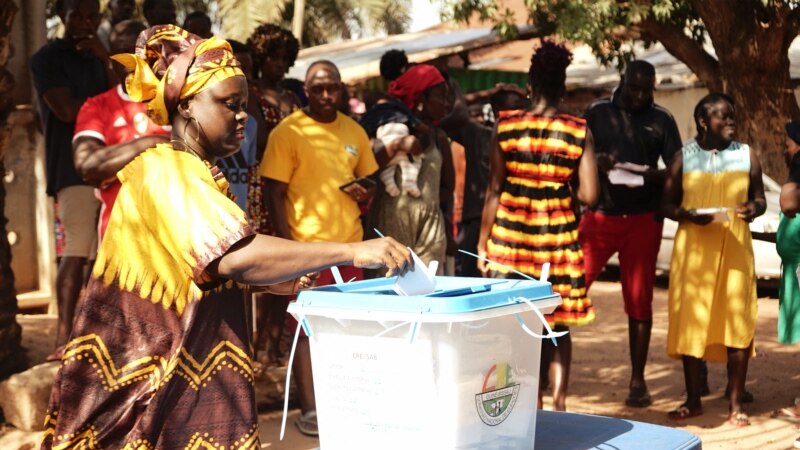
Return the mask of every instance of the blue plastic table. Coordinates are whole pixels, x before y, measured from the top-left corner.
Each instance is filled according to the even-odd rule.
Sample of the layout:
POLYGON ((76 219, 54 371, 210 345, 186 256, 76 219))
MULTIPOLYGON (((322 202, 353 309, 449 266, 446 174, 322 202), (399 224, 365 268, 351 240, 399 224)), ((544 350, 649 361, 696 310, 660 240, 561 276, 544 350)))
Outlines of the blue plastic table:
POLYGON ((537 414, 537 421, 535 445, 536 450, 585 450, 589 449, 606 450, 700 450, 702 446, 700 439, 691 433, 668 427, 609 417, 540 410, 537 414))

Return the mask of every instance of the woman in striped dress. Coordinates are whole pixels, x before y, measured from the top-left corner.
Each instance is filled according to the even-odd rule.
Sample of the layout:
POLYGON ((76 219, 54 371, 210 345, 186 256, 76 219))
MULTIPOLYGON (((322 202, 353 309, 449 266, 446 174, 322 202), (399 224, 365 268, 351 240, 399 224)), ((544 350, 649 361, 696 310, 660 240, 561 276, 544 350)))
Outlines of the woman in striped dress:
MULTIPOLYGON (((539 279, 543 264, 551 263, 549 280, 554 290, 562 296, 564 302, 546 320, 558 330, 594 321, 594 311, 587 295, 584 276, 583 255, 578 238, 578 223, 573 205, 573 197, 586 205, 594 205, 598 196, 598 180, 592 137, 583 119, 562 112, 559 107, 565 88, 566 69, 573 55, 564 47, 545 40, 532 56, 529 78, 532 105, 529 110, 504 111, 500 113, 491 160, 491 174, 485 202, 478 248, 480 255, 500 264, 479 262, 482 272, 505 278, 518 278, 508 267, 539 279)), ((557 347, 549 341, 543 341, 540 390, 545 388, 549 379, 553 389, 553 405, 555 410, 565 410, 571 355, 571 337, 567 334, 558 339, 557 347)))

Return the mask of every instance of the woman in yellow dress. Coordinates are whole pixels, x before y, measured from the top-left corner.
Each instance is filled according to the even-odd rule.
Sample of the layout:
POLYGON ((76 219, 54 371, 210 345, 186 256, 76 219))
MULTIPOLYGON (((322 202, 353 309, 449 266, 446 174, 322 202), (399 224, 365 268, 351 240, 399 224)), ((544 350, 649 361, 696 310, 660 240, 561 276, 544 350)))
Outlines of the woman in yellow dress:
POLYGON ((701 99, 693 112, 698 131, 697 140, 687 143, 673 159, 665 185, 663 204, 663 214, 679 222, 671 262, 669 292, 669 323, 667 353, 670 357, 683 360, 687 400, 668 415, 671 420, 681 420, 702 414, 700 369, 703 361, 727 362, 730 422, 734 426, 749 426, 749 418, 742 408, 742 398, 749 359, 754 353, 753 341, 757 311, 756 282, 751 234, 747 224, 766 210, 760 162, 748 145, 732 140, 735 133, 734 105, 726 95, 712 93, 701 99))

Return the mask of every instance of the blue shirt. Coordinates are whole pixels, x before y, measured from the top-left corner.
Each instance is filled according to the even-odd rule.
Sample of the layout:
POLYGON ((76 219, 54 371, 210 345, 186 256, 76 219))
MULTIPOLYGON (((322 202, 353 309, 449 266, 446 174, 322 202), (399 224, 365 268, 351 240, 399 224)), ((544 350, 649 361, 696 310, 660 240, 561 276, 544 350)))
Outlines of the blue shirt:
POLYGON ((252 116, 248 115, 248 119, 245 128, 245 137, 238 152, 225 158, 218 160, 217 165, 224 174, 230 185, 230 191, 235 196, 236 202, 243 211, 247 212, 248 173, 250 168, 258 163, 256 159, 256 153, 257 125, 256 121, 252 116))

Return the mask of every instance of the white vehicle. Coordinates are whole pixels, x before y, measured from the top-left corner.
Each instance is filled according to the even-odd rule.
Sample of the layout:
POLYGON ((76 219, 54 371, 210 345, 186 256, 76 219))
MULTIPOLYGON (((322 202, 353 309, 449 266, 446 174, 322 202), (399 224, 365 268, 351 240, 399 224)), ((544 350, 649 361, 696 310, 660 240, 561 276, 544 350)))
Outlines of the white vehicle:
MULTIPOLYGON (((766 212, 754 220, 750 225, 750 229, 753 234, 753 245, 756 275, 758 279, 769 280, 778 280, 781 275, 781 260, 776 251, 775 236, 778 228, 780 209, 779 202, 780 184, 763 174, 763 179, 767 208, 766 212), (774 241, 761 240, 766 238, 774 241)), ((677 222, 670 219, 664 219, 664 225, 660 250, 657 261, 657 270, 666 274, 670 268, 670 262, 674 244, 674 239, 678 226, 677 222)), ((616 255, 611 258, 608 264, 615 266, 619 265, 616 255)))

